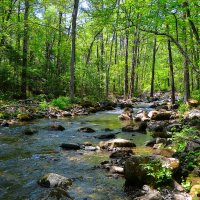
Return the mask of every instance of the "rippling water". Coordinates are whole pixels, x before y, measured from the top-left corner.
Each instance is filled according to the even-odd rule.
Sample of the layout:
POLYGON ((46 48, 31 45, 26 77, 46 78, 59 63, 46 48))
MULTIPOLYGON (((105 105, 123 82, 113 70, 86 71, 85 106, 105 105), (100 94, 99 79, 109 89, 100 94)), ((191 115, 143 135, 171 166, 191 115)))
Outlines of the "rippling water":
POLYGON ((6 199, 10 200, 15 199, 19 200, 26 199, 32 200, 43 199, 49 193, 49 189, 40 187, 37 183, 38 179, 46 173, 52 172, 74 179, 73 185, 69 190, 69 194, 77 200, 88 200, 92 199, 107 200, 115 200, 126 199, 126 195, 123 191, 124 178, 115 179, 106 175, 108 174, 103 170, 97 167, 102 161, 107 160, 109 156, 108 153, 85 152, 81 150, 79 151, 64 151, 58 146, 62 143, 76 143, 91 142, 95 145, 101 142, 93 136, 109 133, 103 129, 108 128, 114 129, 111 133, 121 132, 116 136, 119 138, 131 139, 137 145, 141 146, 145 141, 150 139, 151 137, 147 135, 139 133, 122 133, 120 128, 127 124, 118 120, 118 116, 121 111, 119 110, 109 112, 102 112, 88 116, 63 119, 45 119, 39 120, 26 124, 14 126, 7 128, 0 127, 0 199, 6 199), (54 122, 62 125, 65 127, 65 131, 49 131, 45 128, 54 122), (78 128, 88 126, 96 130, 96 133, 83 133, 77 132, 78 128), (25 128, 32 128, 37 130, 38 132, 30 137, 22 133, 25 128))

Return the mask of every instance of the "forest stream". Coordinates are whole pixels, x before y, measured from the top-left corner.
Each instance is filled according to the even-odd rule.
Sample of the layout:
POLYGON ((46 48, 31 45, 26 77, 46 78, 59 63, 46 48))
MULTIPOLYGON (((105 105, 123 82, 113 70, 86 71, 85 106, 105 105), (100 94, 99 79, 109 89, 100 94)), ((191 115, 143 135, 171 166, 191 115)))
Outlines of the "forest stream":
POLYGON ((121 128, 126 125, 126 121, 120 121, 117 116, 122 112, 118 108, 112 111, 108 111, 100 112, 86 116, 82 116, 71 118, 49 119, 41 119, 26 123, 16 125, 9 127, 0 127, 0 145, 1 149, 0 154, 0 173, 1 177, 0 182, 0 199, 29 199, 33 200, 40 199, 47 199, 50 189, 42 187, 36 183, 42 176, 50 172, 59 174, 68 178, 73 179, 73 183, 68 191, 70 196, 77 200, 101 199, 112 200, 126 199, 127 195, 123 188, 125 180, 123 177, 113 177, 108 174, 105 169, 98 167, 102 161, 108 160, 110 152, 78 150, 65 151, 59 147, 62 143, 75 143, 82 144, 85 142, 91 142, 94 147, 101 141, 94 136, 105 134, 116 133, 116 138, 122 138, 132 140, 137 146, 135 151, 139 153, 144 142, 151 139, 151 135, 134 132, 134 134, 126 132, 121 133, 121 128), (48 126, 56 123, 65 127, 65 131, 51 131, 47 129, 48 126), (77 132, 78 129, 85 126, 90 127, 97 132, 92 133, 87 133, 77 132), (37 133, 30 135, 24 135, 23 131, 28 128, 37 129, 37 133), (105 128, 112 129, 108 133, 105 128))

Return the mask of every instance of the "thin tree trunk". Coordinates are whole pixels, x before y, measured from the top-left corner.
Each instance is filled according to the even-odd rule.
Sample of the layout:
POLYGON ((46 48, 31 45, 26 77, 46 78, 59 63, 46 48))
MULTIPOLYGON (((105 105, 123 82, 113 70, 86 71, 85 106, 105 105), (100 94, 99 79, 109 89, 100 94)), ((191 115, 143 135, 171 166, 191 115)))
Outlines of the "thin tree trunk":
POLYGON ((59 29, 58 41, 58 45, 57 49, 58 47, 57 56, 57 63, 56 63, 58 75, 60 74, 62 70, 61 69, 61 60, 60 55, 61 57, 60 53, 61 55, 60 51, 61 53, 61 38, 62 34, 61 30, 62 26, 61 28, 62 22, 62 12, 59 12, 59 25, 58 23, 59 29))
POLYGON ((173 65, 173 61, 171 47, 171 42, 172 41, 168 40, 168 48, 169 62, 170 72, 171 86, 171 103, 174 104, 175 104, 175 91, 174 78, 173 65))
POLYGON ((155 69, 156 54, 156 43, 157 41, 155 36, 154 40, 153 55, 152 66, 152 70, 151 85, 151 89, 150 96, 153 97, 154 93, 154 83, 155 69))
POLYGON ((126 40, 125 55, 125 60, 124 75, 124 98, 127 99, 128 95, 128 55, 129 39, 129 34, 127 30, 126 32, 126 40))
POLYGON ((74 6, 72 16, 72 31, 71 35, 72 39, 71 50, 71 55, 70 72, 70 98, 72 102, 74 100, 75 92, 75 58, 76 54, 75 56, 76 46, 76 23, 78 11, 79 0, 74 0, 74 6))
POLYGON ((134 93, 134 85, 135 73, 135 69, 137 61, 138 44, 139 40, 138 39, 138 33, 137 26, 135 32, 134 37, 132 51, 132 60, 131 71, 130 86, 130 97, 133 97, 134 93))
MULTIPOLYGON (((187 102, 190 97, 190 89, 189 74, 189 62, 187 58, 188 57, 184 57, 184 102, 187 102)), ((183 18, 184 22, 183 29, 184 43, 185 45, 184 50, 186 53, 187 55, 187 37, 186 22, 185 23, 186 18, 186 14, 184 14, 183 18)))
POLYGON ((110 52, 110 54, 108 66, 106 72, 106 97, 108 97, 109 93, 109 77, 110 79, 109 75, 110 69, 112 58, 113 45, 115 37, 115 31, 114 31, 111 43, 110 52))
POLYGON ((27 83, 27 65, 28 49, 28 23, 29 7, 29 2, 30 1, 26 0, 25 3, 24 21, 24 30, 23 47, 23 60, 21 80, 21 97, 25 99, 27 97, 26 93, 27 83))

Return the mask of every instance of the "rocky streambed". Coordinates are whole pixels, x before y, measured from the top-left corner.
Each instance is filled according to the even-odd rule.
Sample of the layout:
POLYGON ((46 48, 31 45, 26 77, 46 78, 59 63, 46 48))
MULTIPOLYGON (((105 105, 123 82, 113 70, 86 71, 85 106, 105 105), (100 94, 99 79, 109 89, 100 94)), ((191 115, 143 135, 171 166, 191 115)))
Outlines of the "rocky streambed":
MULTIPOLYGON (((166 166, 172 166, 172 170, 177 171, 180 166, 179 156, 172 157, 173 152, 167 149, 159 150, 159 146, 164 145, 168 145, 172 127, 182 129, 183 124, 177 123, 176 111, 157 110, 153 110, 154 106, 147 104, 143 106, 138 105, 132 110, 125 109, 125 112, 120 109, 116 109, 111 111, 98 112, 87 116, 69 116, 62 118, 46 119, 38 119, 20 124, 5 126, 0 127, 0 173, 1 177, 0 184, 0 199, 79 199, 140 199, 191 199, 190 195, 184 193, 183 188, 175 181, 171 187, 165 190, 159 191, 153 189, 146 184, 154 185, 155 180, 150 178, 141 166, 153 160, 158 160, 166 166), (117 117, 121 114, 126 117, 126 120, 121 120, 117 117), (147 133, 148 129, 154 133, 153 137, 147 133)), ((191 145, 194 151, 199 148, 197 142, 197 146, 191 145)))

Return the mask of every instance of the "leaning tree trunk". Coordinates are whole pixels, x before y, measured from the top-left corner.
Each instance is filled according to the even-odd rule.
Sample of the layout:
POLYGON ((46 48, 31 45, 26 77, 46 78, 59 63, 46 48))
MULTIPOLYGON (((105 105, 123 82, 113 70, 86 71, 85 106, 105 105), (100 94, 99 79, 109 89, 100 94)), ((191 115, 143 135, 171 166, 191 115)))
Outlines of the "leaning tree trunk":
POLYGON ((76 42, 76 23, 78 11, 79 0, 74 0, 74 7, 72 15, 72 30, 71 35, 72 39, 71 50, 71 54, 70 71, 70 98, 72 102, 74 100, 75 92, 75 58, 76 42))
POLYGON ((155 36, 154 40, 153 55, 152 66, 152 70, 151 85, 151 89, 150 96, 153 97, 154 91, 154 83, 155 69, 156 54, 156 43, 157 41, 155 36))
POLYGON ((30 1, 26 0, 25 3, 24 21, 24 30, 23 47, 23 60, 22 67, 21 84, 21 98, 25 99, 27 97, 26 93, 27 83, 27 65, 28 49, 28 22, 29 6, 29 2, 30 1))

